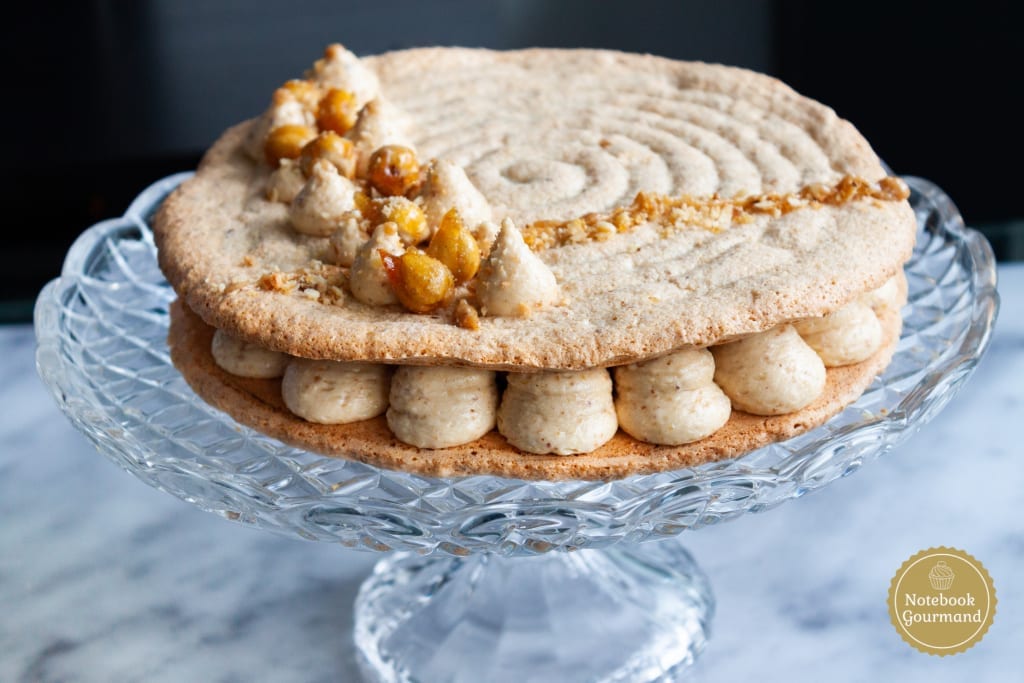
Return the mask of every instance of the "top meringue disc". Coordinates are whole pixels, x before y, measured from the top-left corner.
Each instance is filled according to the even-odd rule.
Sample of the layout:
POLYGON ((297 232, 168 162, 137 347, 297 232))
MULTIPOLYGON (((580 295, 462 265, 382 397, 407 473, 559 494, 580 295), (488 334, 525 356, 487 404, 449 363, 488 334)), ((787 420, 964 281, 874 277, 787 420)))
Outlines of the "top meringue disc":
MULTIPOLYGON (((161 265, 174 288, 207 323, 255 343, 299 357, 434 364, 464 364, 503 369, 578 369, 627 363, 683 347, 704 346, 770 329, 779 323, 832 312, 895 275, 912 251, 916 221, 907 202, 857 196, 846 202, 755 214, 748 221, 709 225, 682 217, 671 226, 655 221, 601 239, 545 243, 536 252, 557 278, 561 300, 522 317, 481 316, 477 331, 458 327, 444 314, 415 314, 400 307, 363 305, 344 290, 328 304, 297 288, 277 292, 259 284, 270 273, 309 273, 314 261, 331 262, 328 238, 300 234, 290 227, 287 206, 264 197, 271 168, 245 154, 247 134, 259 123, 250 121, 228 130, 208 152, 197 173, 166 201, 154 224, 161 265)), ((699 198, 795 193, 817 184, 832 186, 848 175, 876 183, 886 175, 875 153, 849 122, 773 78, 736 68, 606 51, 538 49, 508 52, 455 48, 433 48, 393 52, 360 61, 379 81, 380 91, 409 124, 406 135, 421 159, 446 159, 458 164, 490 204, 495 220, 510 218, 522 228, 535 221, 562 221, 631 204, 639 191, 699 198)))

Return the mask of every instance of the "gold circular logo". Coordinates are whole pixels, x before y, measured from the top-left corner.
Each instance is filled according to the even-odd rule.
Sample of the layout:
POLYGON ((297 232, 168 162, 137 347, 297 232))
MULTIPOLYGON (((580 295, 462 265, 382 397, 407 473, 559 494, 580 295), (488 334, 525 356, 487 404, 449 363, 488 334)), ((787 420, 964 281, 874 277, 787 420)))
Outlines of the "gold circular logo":
POLYGON ((890 617, 897 631, 904 640, 920 651, 941 656, 963 652, 979 642, 993 623, 997 603, 993 581, 981 562, 962 550, 945 547, 937 547, 919 552, 903 563, 891 582, 888 599, 890 617))

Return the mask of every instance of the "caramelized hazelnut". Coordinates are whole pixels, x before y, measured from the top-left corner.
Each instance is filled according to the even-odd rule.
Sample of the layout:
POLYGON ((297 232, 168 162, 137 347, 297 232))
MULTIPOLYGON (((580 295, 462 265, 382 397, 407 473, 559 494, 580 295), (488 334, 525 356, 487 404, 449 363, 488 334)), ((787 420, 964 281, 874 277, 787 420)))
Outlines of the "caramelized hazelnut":
POLYGON ((909 188, 901 178, 893 176, 888 176, 879 181, 879 189, 878 198, 885 200, 900 200, 907 199, 910 193, 909 188))
POLYGON ((427 249, 427 254, 444 264, 451 272, 457 285, 474 278, 480 266, 480 249, 474 237, 465 227, 457 209, 452 208, 445 214, 437 231, 432 238, 427 249))
POLYGON ((397 226, 399 236, 406 245, 415 245, 430 237, 430 230, 423 211, 416 203, 404 197, 390 197, 385 199, 374 200, 375 210, 370 212, 377 214, 380 220, 394 222, 397 226))
POLYGON ((454 288, 454 282, 452 274, 444 264, 417 249, 410 249, 398 257, 381 250, 380 254, 388 279, 397 298, 409 310, 418 313, 427 313, 444 304, 451 295, 454 288))
POLYGON ((375 224, 379 223, 378 219, 377 209, 370 197, 363 190, 357 190, 353 197, 356 208, 365 218, 375 224))
POLYGON ((304 145, 315 137, 316 133, 312 128, 302 125, 287 124, 273 129, 268 135, 264 144, 264 151, 267 162, 273 167, 277 166, 281 159, 286 158, 295 159, 299 156, 304 145))
POLYGON ((322 130, 329 130, 342 135, 355 125, 358 115, 358 108, 355 95, 349 91, 337 88, 331 88, 319 101, 316 111, 316 124, 322 130))
POLYGON ((415 152, 410 148, 398 145, 386 145, 377 149, 372 155, 369 161, 367 172, 369 182, 381 194, 389 196, 407 195, 418 186, 420 179, 420 168, 415 152))
POLYGON ((299 164, 302 171, 306 176, 310 176, 315 163, 322 159, 327 161, 334 165, 341 175, 351 179, 355 176, 356 160, 355 148, 352 142, 332 131, 325 131, 309 142, 302 148, 299 158, 299 164))

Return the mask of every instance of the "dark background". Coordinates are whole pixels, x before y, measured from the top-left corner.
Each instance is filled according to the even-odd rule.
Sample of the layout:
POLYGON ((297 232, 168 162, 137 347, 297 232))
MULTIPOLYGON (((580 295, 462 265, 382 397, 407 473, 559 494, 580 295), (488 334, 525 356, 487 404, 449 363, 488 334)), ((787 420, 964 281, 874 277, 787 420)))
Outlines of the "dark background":
POLYGON ((241 0, 175 1, 170 0, 92 1, 61 4, 11 5, 3 27, 3 61, 7 74, 3 110, 2 200, 6 218, 0 236, 0 321, 28 320, 35 293, 58 272, 65 252, 78 233, 97 220, 120 215, 136 193, 161 176, 194 167, 201 153, 227 126, 261 112, 275 86, 302 73, 329 42, 340 41, 359 55, 432 44, 513 48, 529 46, 602 47, 738 65, 775 75, 805 94, 829 104, 858 127, 897 173, 927 176, 952 194, 969 224, 985 230, 1001 259, 1024 258, 1022 123, 1024 119, 1023 27, 1012 2, 827 2, 804 0, 700 2, 567 0, 379 0, 371 2, 241 0))

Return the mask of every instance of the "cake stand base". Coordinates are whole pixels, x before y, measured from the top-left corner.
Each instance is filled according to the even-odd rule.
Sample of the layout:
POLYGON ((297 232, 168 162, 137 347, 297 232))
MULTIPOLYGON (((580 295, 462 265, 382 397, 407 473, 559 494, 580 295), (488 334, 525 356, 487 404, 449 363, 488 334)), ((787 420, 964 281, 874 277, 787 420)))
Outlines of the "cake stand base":
POLYGON ((355 605, 355 641, 365 677, 370 681, 438 683, 487 682, 621 682, 666 680, 693 662, 705 646, 714 606, 707 578, 677 541, 601 550, 583 550, 514 558, 483 554, 463 558, 398 552, 380 561, 362 587, 355 605))

